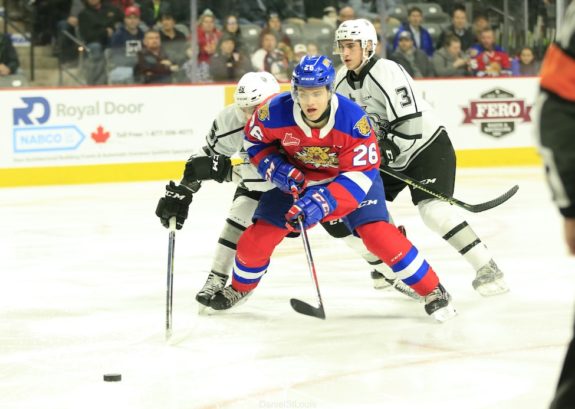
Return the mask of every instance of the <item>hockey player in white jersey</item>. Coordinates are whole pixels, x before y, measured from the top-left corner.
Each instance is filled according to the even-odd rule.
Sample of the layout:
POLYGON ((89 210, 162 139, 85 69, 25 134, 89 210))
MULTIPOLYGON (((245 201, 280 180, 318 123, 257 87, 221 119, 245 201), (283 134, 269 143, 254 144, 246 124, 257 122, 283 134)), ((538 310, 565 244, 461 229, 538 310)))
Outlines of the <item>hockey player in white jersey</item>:
POLYGON ((279 92, 280 88, 275 78, 267 72, 251 72, 244 75, 239 81, 234 94, 234 103, 226 107, 218 114, 206 139, 206 144, 189 158, 186 164, 182 180, 178 186, 172 180, 166 187, 166 194, 159 201, 156 211, 164 226, 168 228, 170 217, 176 217, 176 228, 181 229, 188 215, 188 209, 194 195, 200 189, 202 180, 233 181, 238 184, 225 224, 218 241, 210 272, 205 284, 195 297, 200 304, 207 306, 214 293, 224 287, 231 271, 235 255, 237 242, 242 232, 252 223, 251 219, 263 190, 273 187, 270 182, 261 179, 255 168, 246 161, 245 165, 232 167, 231 157, 237 155, 243 144, 244 126, 257 106, 268 97, 279 92))
MULTIPOLYGON (((344 21, 336 30, 334 46, 335 53, 339 54, 344 65, 338 73, 335 88, 336 92, 351 98, 367 112, 378 135, 382 159, 382 166, 388 166, 426 184, 430 188, 451 196, 454 190, 456 167, 455 152, 446 130, 428 104, 418 93, 409 74, 397 63, 374 56, 378 40, 374 26, 366 19, 344 21)), ((435 198, 422 191, 411 188, 412 201, 417 207, 425 225, 444 239, 469 262, 476 272, 476 276, 472 283, 475 290, 483 296, 497 295, 509 291, 502 272, 494 261, 490 252, 456 209, 446 202, 435 198)), ((385 175, 381 175, 385 186, 386 200, 392 201, 407 184, 385 175)), ((323 225, 334 237, 342 237, 349 234, 344 224, 323 225)), ((383 278, 380 274, 372 273, 372 277, 377 281, 383 278)))

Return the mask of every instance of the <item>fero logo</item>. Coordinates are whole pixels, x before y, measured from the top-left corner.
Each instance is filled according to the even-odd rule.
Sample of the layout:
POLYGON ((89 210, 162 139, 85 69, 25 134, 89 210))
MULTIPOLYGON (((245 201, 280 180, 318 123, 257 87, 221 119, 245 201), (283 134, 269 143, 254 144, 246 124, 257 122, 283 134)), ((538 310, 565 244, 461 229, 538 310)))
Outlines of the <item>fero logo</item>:
POLYGON ((532 121, 529 115, 532 107, 526 105, 525 100, 521 99, 515 98, 513 93, 497 88, 481 95, 481 99, 470 101, 470 106, 462 108, 465 115, 463 124, 480 124, 482 133, 498 138, 506 135, 514 131, 516 123, 532 121))

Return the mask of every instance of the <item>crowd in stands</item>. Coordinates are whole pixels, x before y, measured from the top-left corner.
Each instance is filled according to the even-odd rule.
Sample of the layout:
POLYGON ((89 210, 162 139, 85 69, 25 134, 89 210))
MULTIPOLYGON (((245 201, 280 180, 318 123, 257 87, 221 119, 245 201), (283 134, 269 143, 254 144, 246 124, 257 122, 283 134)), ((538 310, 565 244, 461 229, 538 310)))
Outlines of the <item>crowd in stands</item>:
MULTIPOLYGON (((84 51, 81 70, 88 85, 109 84, 211 82, 235 82, 247 71, 262 70, 270 72, 280 81, 290 81, 292 68, 303 55, 326 54, 332 58, 334 31, 341 22, 356 18, 369 18, 379 31, 381 42, 386 44, 386 57, 400 64, 415 78, 434 77, 537 75, 539 67, 533 49, 524 46, 514 57, 496 43, 497 34, 484 14, 476 11, 471 22, 464 5, 453 1, 434 1, 434 15, 430 15, 424 4, 390 0, 385 3, 391 5, 384 25, 380 20, 376 0, 225 0, 199 1, 197 32, 190 34, 190 0, 35 0, 36 16, 34 41, 38 44, 52 43, 63 63, 77 63, 79 49, 84 51), (426 18, 435 19, 428 27, 426 18), (438 24, 437 16, 444 20, 438 24)), ((8 35, 0 35, 0 76, 8 75, 18 69, 18 61, 8 35)))

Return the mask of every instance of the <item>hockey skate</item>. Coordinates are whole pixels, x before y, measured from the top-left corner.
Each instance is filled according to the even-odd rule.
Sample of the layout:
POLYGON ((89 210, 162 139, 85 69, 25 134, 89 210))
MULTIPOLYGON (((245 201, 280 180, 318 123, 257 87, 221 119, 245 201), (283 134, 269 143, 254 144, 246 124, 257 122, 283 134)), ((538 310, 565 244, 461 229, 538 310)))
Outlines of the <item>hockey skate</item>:
POLYGON ((490 296, 502 294, 508 292, 509 288, 503 278, 503 273, 494 261, 490 259, 489 263, 482 267, 478 270, 475 278, 472 283, 474 289, 482 296, 490 296))
POLYGON ((439 322, 443 322, 454 317, 457 313, 451 303, 451 297, 442 285, 438 284, 437 288, 430 293, 425 298, 425 311, 439 322))
POLYGON ((423 301, 423 297, 418 294, 410 287, 404 283, 398 278, 393 279, 385 277, 383 274, 375 270, 371 271, 371 277, 373 281, 374 288, 378 290, 386 290, 392 288, 405 295, 415 300, 419 301, 423 301))
POLYGON ((244 303, 252 292, 251 291, 245 292, 236 291, 231 285, 226 287, 222 290, 217 292, 210 301, 209 305, 212 309, 217 310, 226 310, 244 303))
POLYGON ((201 290, 197 293, 195 297, 197 302, 204 306, 210 306, 210 301, 214 294, 224 288, 229 276, 211 271, 204 285, 201 290))

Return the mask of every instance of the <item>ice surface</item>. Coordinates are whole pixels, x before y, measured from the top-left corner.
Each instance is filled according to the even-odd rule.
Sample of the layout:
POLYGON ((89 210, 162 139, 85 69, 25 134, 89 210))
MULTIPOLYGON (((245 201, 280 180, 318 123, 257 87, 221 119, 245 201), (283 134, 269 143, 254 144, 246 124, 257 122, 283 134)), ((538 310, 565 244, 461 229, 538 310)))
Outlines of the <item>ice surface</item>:
POLYGON ((0 409, 77 409, 302 408, 488 408, 531 409, 547 407, 553 393, 572 326, 575 274, 574 261, 566 256, 559 216, 550 200, 540 169, 536 168, 461 170, 456 187, 456 197, 472 204, 494 198, 518 182, 521 190, 508 203, 482 214, 465 213, 470 224, 488 246, 506 275, 512 292, 495 298, 482 298, 471 287, 474 271, 454 250, 424 227, 406 192, 390 208, 397 222, 406 226, 408 235, 426 256, 453 297, 459 316, 443 325, 433 322, 420 305, 398 294, 373 290, 368 266, 342 243, 332 239, 319 227, 309 233, 327 316, 325 322, 297 314, 288 306, 292 297, 314 302, 314 293, 300 239, 285 240, 275 253, 269 271, 252 297, 238 309, 210 316, 198 315, 194 296, 206 278, 217 237, 225 219, 235 186, 207 182, 191 204, 189 221, 176 236, 174 315, 174 337, 169 345, 164 340, 165 299, 168 234, 154 215, 157 200, 163 193, 163 182, 0 189, 0 409), (102 382, 104 373, 122 373, 123 381, 118 383, 102 382))

